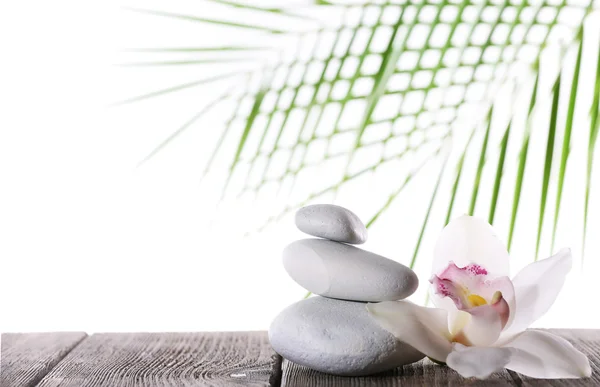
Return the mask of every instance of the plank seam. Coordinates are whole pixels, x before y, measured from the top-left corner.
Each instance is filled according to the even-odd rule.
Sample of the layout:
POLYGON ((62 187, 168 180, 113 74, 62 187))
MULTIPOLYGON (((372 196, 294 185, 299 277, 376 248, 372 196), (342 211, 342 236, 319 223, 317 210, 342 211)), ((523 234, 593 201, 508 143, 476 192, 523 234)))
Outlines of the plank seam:
POLYGON ((517 373, 511 370, 506 369, 508 370, 507 371, 510 376, 517 387, 523 387, 524 385, 523 381, 517 373))
POLYGON ((90 337, 87 333, 83 337, 64 353, 61 357, 57 359, 55 363, 50 365, 45 374, 41 375, 37 378, 31 381, 31 386, 38 386, 45 378, 49 374, 75 349, 90 337))
POLYGON ((282 367, 283 358, 280 355, 276 354, 272 356, 273 364, 270 378, 269 379, 269 387, 280 387, 282 382, 282 376, 283 372, 282 367))

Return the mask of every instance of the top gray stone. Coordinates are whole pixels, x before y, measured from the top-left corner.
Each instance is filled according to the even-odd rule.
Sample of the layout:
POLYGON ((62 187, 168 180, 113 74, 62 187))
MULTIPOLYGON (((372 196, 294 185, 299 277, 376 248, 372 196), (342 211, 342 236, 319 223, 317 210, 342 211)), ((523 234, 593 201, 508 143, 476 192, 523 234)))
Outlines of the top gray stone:
POLYGON ((355 244, 361 244, 367 241, 367 229, 357 215, 345 208, 339 206, 328 204, 317 204, 304 207, 298 210, 295 217, 295 222, 298 229, 305 233, 313 236, 340 242, 355 244))

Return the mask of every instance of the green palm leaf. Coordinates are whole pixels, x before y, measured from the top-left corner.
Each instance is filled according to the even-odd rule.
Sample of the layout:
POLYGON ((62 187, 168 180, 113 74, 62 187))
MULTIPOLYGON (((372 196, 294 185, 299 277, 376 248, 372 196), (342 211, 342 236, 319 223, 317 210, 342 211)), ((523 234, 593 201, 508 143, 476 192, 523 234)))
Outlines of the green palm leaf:
POLYGON ((594 93, 590 111, 590 130, 587 154, 586 183, 584 206, 584 218, 583 233, 582 252, 584 252, 587 233, 588 216, 591 185, 591 178, 596 141, 598 136, 598 132, 600 125, 600 50, 598 50, 597 68, 596 69, 594 93))
POLYGON ((494 220, 502 180, 508 144, 512 123, 512 121, 509 121, 504 135, 502 138, 500 146, 501 150, 499 156, 497 168, 494 183, 493 193, 490 205, 490 211, 488 217, 488 221, 490 224, 494 224, 494 220))
POLYGON ((546 207, 547 197, 550 179, 550 175, 552 167, 554 148, 554 144, 556 132, 560 89, 561 76, 559 75, 553 87, 553 98, 550 123, 547 138, 547 143, 544 167, 543 180, 541 190, 540 209, 536 245, 535 260, 538 259, 539 248, 541 235, 546 207))
MULTIPOLYGON (((203 176, 213 169, 216 156, 224 153, 231 162, 224 180, 223 198, 251 193, 258 197, 265 186, 275 184, 280 195, 308 186, 305 196, 286 199, 284 207, 275 209, 256 225, 260 231, 299 207, 332 194, 391 165, 401 168, 379 204, 373 205, 367 224, 372 227, 394 208, 395 203, 430 161, 443 163, 433 181, 413 252, 409 255, 411 267, 415 265, 426 230, 444 226, 458 211, 476 214, 484 210, 491 224, 501 215, 506 217, 508 247, 512 246, 527 192, 541 193, 535 243, 536 259, 542 245, 545 222, 552 222, 551 249, 554 245, 564 186, 569 177, 573 127, 580 106, 592 107, 588 149, 583 240, 585 246, 593 160, 599 124, 600 63, 591 101, 578 98, 583 58, 599 53, 586 54, 582 42, 587 38, 581 22, 593 10, 591 2, 580 5, 526 1, 516 3, 469 0, 413 2, 322 2, 301 6, 264 6, 242 1, 210 0, 232 11, 292 19, 307 26, 303 29, 269 27, 247 18, 234 21, 195 15, 148 10, 135 10, 171 19, 208 24, 233 31, 252 31, 266 34, 280 43, 269 46, 236 43, 139 49, 139 55, 160 54, 170 57, 137 64, 167 67, 244 59, 239 57, 205 55, 237 53, 257 55, 259 70, 243 70, 217 77, 243 76, 249 81, 238 85, 240 94, 203 170, 203 176), (562 44, 577 51, 560 62, 558 74, 540 76, 540 68, 556 60, 541 55, 562 44), (339 163, 325 185, 305 179, 307 172, 339 163), (541 159, 529 149, 537 144, 539 131, 545 131, 545 153, 541 159), (564 10, 577 10, 576 23, 566 23, 561 16, 564 10), (224 147, 226 137, 236 135, 236 149, 224 147), (233 183, 235 174, 250 170, 237 185, 233 183), (560 80, 571 80, 571 86, 560 92, 560 80), (320 18, 323 9, 340 17, 320 18), (562 151, 554 152, 555 142, 562 137, 562 151), (192 59, 171 59, 180 54, 195 55, 192 59), (528 180, 530 176, 543 176, 538 184, 528 180), (544 118, 551 122, 547 128, 539 128, 544 118), (558 111, 567 111, 564 125, 558 111), (554 207, 547 205, 556 191, 554 207), (550 93, 543 85, 556 84, 550 93), (549 189, 557 178, 557 191, 549 189), (503 93, 510 84, 519 86, 503 93), (526 97, 527 103, 514 103, 526 97), (250 101, 249 110, 241 107, 250 101), (236 129, 234 122, 245 123, 236 129)), ((128 103, 205 84, 221 78, 208 77, 123 101, 128 103)), ((150 153, 150 158, 202 116, 203 109, 150 153)))
POLYGON ((561 158, 559 177, 557 188, 557 195, 552 234, 551 251, 554 247, 558 220, 562 198, 563 189, 566 173, 566 168, 571 146, 571 138, 573 126, 579 81, 583 48, 583 39, 580 38, 579 46, 572 80, 566 121, 565 126, 561 158))
POLYGON ((527 114, 527 120, 524 131, 522 143, 519 154, 519 158, 518 171, 516 177, 516 182, 513 197, 510 225, 507 244, 509 251, 511 247, 520 200, 525 169, 526 166, 531 134, 531 116, 534 110, 537 99, 538 86, 539 80, 539 74, 536 74, 535 80, 527 114))

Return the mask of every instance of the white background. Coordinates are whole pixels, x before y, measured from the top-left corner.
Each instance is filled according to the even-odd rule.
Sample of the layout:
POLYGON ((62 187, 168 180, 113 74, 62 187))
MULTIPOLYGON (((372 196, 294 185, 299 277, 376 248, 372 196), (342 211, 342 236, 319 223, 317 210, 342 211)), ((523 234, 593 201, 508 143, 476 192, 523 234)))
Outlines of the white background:
MULTIPOLYGON (((244 238, 233 230, 243 229, 269 201, 231 205, 214 220, 222 182, 218 178, 230 165, 223 159, 215 166, 214 181, 199 183, 201 168, 225 119, 217 110, 157 157, 137 168, 146 154, 210 100, 221 85, 191 89, 181 93, 129 105, 110 107, 116 101, 209 74, 212 68, 189 68, 164 72, 113 66, 123 61, 121 50, 126 47, 212 44, 217 30, 191 23, 170 23, 121 10, 122 2, 44 1, 22 1, 5 4, 0 14, 0 38, 3 49, 0 78, 0 324, 3 331, 51 331, 58 330, 113 331, 264 330, 280 309, 304 296, 304 291, 286 276, 279 259, 281 248, 303 235, 295 229, 290 215, 262 233, 244 238)), ((565 191, 557 246, 572 246, 576 263, 565 288, 554 308, 538 324, 549 327, 600 327, 600 317, 597 307, 597 274, 600 269, 600 244, 597 240, 600 223, 598 195, 593 193, 585 267, 580 269, 581 196, 586 154, 575 151, 568 163, 576 170, 565 191)), ((423 187, 430 187, 437 175, 437 166, 433 164, 370 230, 370 240, 363 247, 407 264, 411 257, 397 253, 406 245, 411 252, 429 197, 421 194, 423 187)), ((532 260, 540 193, 532 192, 524 198, 513 249, 515 271, 532 260)), ((336 203, 349 205, 364 221, 371 216, 369 204, 378 191, 377 179, 342 191, 336 203)), ((506 239, 509 210, 507 206, 498 213, 499 235, 506 239)), ((429 263, 421 257, 415 268, 423 285, 429 277, 429 263)), ((171 3, 174 10, 194 7, 198 14, 208 10, 185 0, 171 3)), ((430 232, 423 242, 422 257, 430 256, 436 238, 430 232)), ((574 146, 584 146, 586 130, 573 133, 574 146)), ((542 255, 549 255, 549 235, 544 234, 542 255)), ((411 300, 421 303, 424 299, 424 285, 411 300)), ((543 142, 534 142, 532 152, 543 152, 543 142)), ((508 172, 516 170, 516 157, 508 160, 508 172)), ((491 186, 490 174, 481 184, 491 186)), ((510 185, 502 194, 513 195, 510 185)), ((487 208, 476 209, 487 217, 487 208)), ((534 173, 527 184, 540 177, 534 173)))

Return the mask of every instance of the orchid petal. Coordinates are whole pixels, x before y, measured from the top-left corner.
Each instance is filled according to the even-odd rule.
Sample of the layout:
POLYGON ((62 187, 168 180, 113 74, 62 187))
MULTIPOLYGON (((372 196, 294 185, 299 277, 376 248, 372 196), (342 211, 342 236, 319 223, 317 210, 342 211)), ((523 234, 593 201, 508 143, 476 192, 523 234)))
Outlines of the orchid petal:
POLYGON ((449 312, 456 311, 457 308, 454 302, 448 297, 442 296, 436 293, 435 285, 431 285, 429 295, 430 299, 435 307, 443 309, 449 312))
POLYGON ((370 303, 366 305, 371 316, 378 322, 380 326, 392 333, 398 339, 408 344, 429 357, 441 362, 445 362, 447 355, 451 352, 450 334, 447 327, 447 312, 441 309, 429 308, 419 306, 407 301, 387 301, 379 303, 370 303))
POLYGON ((430 293, 430 298, 435 307, 447 311, 448 315, 448 329, 452 337, 459 333, 470 320, 470 315, 457 309, 454 303, 450 298, 446 297, 441 297, 432 291, 430 293))
POLYGON ((512 323, 505 331, 504 336, 509 336, 523 331, 544 314, 545 314, 554 302, 560 291, 565 281, 565 277, 570 270, 572 265, 572 258, 570 249, 561 249, 558 253, 549 258, 532 263, 527 266, 516 275, 512 282, 514 287, 516 306, 512 323))
POLYGON ((447 365, 455 370, 464 377, 475 377, 481 379, 485 379, 493 373, 501 370, 509 363, 511 356, 511 350, 507 348, 483 347, 468 347, 457 343, 453 345, 453 350, 447 358, 447 365))
POLYGON ((464 267, 470 264, 477 264, 484 268, 492 278, 509 275, 509 257, 507 249, 494 233, 490 225, 481 219, 465 215, 452 221, 444 228, 436 245, 434 253, 433 274, 437 274, 446 268, 451 261, 460 267, 464 267))
POLYGON ((431 280, 434 290, 436 295, 449 298, 455 304, 457 309, 463 310, 469 307, 469 302, 468 300, 469 292, 460 284, 448 279, 444 279, 434 276, 431 280))
POLYGON ((503 316, 501 316, 493 305, 485 305, 470 309, 463 313, 468 313, 471 317, 470 321, 465 325, 460 334, 456 337, 455 341, 474 346, 489 346, 495 343, 500 336, 503 326, 503 316))
MULTIPOLYGON (((493 280, 489 283, 489 290, 494 290, 501 293, 502 299, 503 302, 499 303, 491 302, 496 305, 496 309, 501 315, 503 319, 506 318, 503 322, 503 329, 507 329, 512 323, 515 317, 517 311, 517 307, 514 286, 512 281, 507 277, 500 277, 493 280)), ((484 297, 488 297, 488 293, 483 293, 484 297)))
POLYGON ((530 377, 547 379, 552 378, 570 378, 591 377, 591 369, 589 361, 587 357, 566 340, 558 336, 546 332, 535 330, 528 330, 521 334, 507 346, 512 350, 512 354, 510 362, 506 366, 506 368, 530 377))
POLYGON ((432 286, 430 294, 430 299, 436 308, 445 309, 448 313, 448 329, 452 337, 458 334, 470 320, 471 318, 469 314, 465 312, 461 311, 457 309, 454 303, 450 298, 446 297, 441 297, 434 292, 432 286))
POLYGON ((503 328, 506 326, 509 319, 510 313, 510 307, 508 303, 504 298, 501 292, 497 292, 494 296, 491 306, 498 314, 501 320, 501 324, 503 328))
POLYGON ((439 275, 434 275, 430 281, 432 284, 432 294, 436 296, 432 299, 435 305, 451 311, 451 309, 445 304, 449 301, 440 301, 446 297, 454 302, 457 309, 464 310, 478 306, 486 303, 490 303, 497 291, 501 292, 508 307, 506 315, 509 319, 505 320, 504 325, 512 320, 516 307, 515 308, 514 288, 511 280, 506 276, 499 277, 492 280, 488 279, 487 272, 481 266, 470 264, 461 269, 452 262, 439 275), (473 300, 479 302, 474 304, 473 300))
POLYGON ((514 310, 514 297, 511 283, 506 277, 500 277, 507 279, 507 282, 503 282, 494 287, 500 289, 504 289, 509 296, 508 300, 504 298, 503 292, 496 292, 499 298, 495 295, 489 296, 490 304, 474 308, 470 308, 459 311, 453 301, 448 297, 441 297, 432 291, 430 297, 436 307, 444 309, 448 312, 448 329, 452 337, 459 335, 463 330, 463 339, 470 344, 481 345, 488 345, 494 343, 502 335, 502 330, 510 320, 512 315, 511 310, 514 310))
POLYGON ((468 301, 468 296, 472 293, 476 294, 477 289, 485 287, 487 276, 487 271, 479 265, 471 264, 461 268, 457 266, 454 262, 450 262, 446 268, 440 273, 432 277, 430 281, 434 288, 435 293, 453 300, 458 309, 464 309, 474 306, 468 301))

